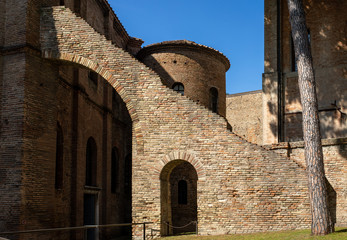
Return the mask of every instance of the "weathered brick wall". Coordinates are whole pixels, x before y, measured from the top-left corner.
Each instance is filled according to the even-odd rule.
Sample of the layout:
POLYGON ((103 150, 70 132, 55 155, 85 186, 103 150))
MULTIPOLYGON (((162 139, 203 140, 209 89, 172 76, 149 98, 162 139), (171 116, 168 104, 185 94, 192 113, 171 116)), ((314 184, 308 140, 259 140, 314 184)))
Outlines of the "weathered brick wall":
POLYGON ((23 129, 24 107, 24 88, 25 66, 26 62, 25 53, 20 53, 16 54, 11 54, 3 56, 3 67, 1 95, 1 110, 0 147, 0 163, 1 205, 2 211, 0 211, 0 231, 9 230, 15 230, 20 223, 21 201, 21 186, 23 143, 23 129))
POLYGON ((26 62, 26 53, 21 49, 12 48, 15 46, 22 46, 25 42, 25 32, 26 8, 23 1, 1 1, 0 6, 0 52, 0 65, 0 83, 1 81, 0 94, 1 105, 0 114, 0 163, 1 167, 0 171, 1 199, 0 224, 0 231, 17 229, 21 221, 20 217, 21 209, 21 186, 23 143, 24 95, 24 85, 26 62))
MULTIPOLYGON (((340 139, 325 139, 322 141, 323 149, 325 173, 330 185, 330 192, 329 205, 330 203, 333 218, 336 222, 336 226, 347 226, 347 191, 346 187, 347 177, 346 171, 347 167, 347 138, 342 138, 340 139)), ((267 146, 266 147, 271 149, 276 152, 286 155, 298 162, 303 166, 306 166, 304 151, 304 141, 299 142, 282 143, 277 145, 267 146)))
MULTIPOLYGON (((22 213, 19 222, 15 206, 6 206, 6 192, 1 199, 4 203, 6 218, 2 218, 2 224, 8 224, 1 230, 10 230, 12 222, 8 216, 9 212, 13 213, 14 224, 20 223, 20 229, 33 229, 54 227, 77 226, 83 225, 83 194, 90 192, 85 186, 85 172, 86 146, 87 140, 91 136, 95 139, 97 146, 97 186, 101 189, 98 194, 99 208, 99 223, 124 223, 126 215, 125 210, 129 208, 124 191, 125 178, 124 173, 125 156, 131 152, 131 124, 124 104, 106 81, 99 77, 97 87, 88 77, 88 69, 76 69, 67 65, 60 66, 53 62, 49 63, 34 55, 27 55, 25 86, 25 114, 23 155, 20 159, 23 164, 22 172, 22 182, 17 182, 13 175, 6 174, 6 167, 4 176, 8 175, 8 181, 21 187, 22 193, 20 200, 15 200, 15 187, 11 193, 12 205, 22 203, 22 213), (59 189, 54 189, 55 170, 56 130, 57 120, 62 127, 64 139, 64 154, 63 187, 59 189), (115 145, 119 150, 120 171, 119 180, 120 190, 115 194, 111 193, 110 185, 111 179, 111 149, 115 145), (111 113, 113 108, 116 112, 115 116, 111 113)), ((64 232, 59 235, 59 239, 67 239, 71 236, 69 232, 64 232)), ((122 229, 113 229, 109 231, 117 235, 122 234, 122 229)), ((43 236, 44 238, 57 239, 55 233, 43 236)), ((83 232, 78 230, 75 234, 79 238, 83 232)), ((39 235, 31 235, 31 237, 39 237, 39 235)), ((8 166, 4 162, 3 166, 8 166)))
POLYGON ((5 30, 4 25, 5 27, 5 21, 6 17, 5 16, 6 2, 7 1, 3 0, 1 1, 0 2, 0 47, 2 47, 4 43, 5 30))
POLYGON ((254 143, 261 145, 262 143, 262 104, 262 100, 263 94, 261 90, 255 91, 236 94, 227 95, 226 102, 226 118, 232 127, 232 131, 241 136, 249 142, 254 143))
MULTIPOLYGON (((346 50, 345 33, 347 17, 345 13, 347 6, 347 2, 335 0, 331 1, 326 0, 324 1, 304 1, 306 9, 306 21, 310 34, 311 48, 317 85, 317 91, 320 114, 322 138, 337 138, 346 137, 347 131, 347 118, 336 109, 338 108, 346 114, 347 102, 345 92, 347 91, 345 82, 347 78, 346 71, 346 50)), ((263 81, 264 97, 264 134, 263 138, 266 144, 277 143, 277 133, 280 126, 280 122, 284 122, 283 131, 283 141, 297 141, 302 139, 301 121, 301 107, 297 82, 297 73, 293 69, 293 64, 290 23, 289 25, 287 3, 283 0, 281 4, 281 9, 282 15, 281 19, 280 40, 281 49, 280 54, 280 63, 278 66, 277 51, 277 23, 276 0, 265 0, 265 72, 263 81), (284 110, 281 117, 277 122, 278 89, 277 84, 278 80, 277 77, 278 71, 281 71, 283 91, 282 99, 284 110), (279 65, 282 69, 277 69, 279 65)))
POLYGON ((192 165, 187 162, 183 162, 172 170, 170 177, 171 203, 172 225, 176 227, 172 229, 173 234, 177 234, 187 232, 194 232, 196 229, 196 224, 192 222, 197 221, 197 181, 198 179, 196 171, 192 165), (187 189, 186 202, 179 202, 178 197, 179 199, 178 185, 180 180, 186 181, 187 185, 187 189))
POLYGON ((57 124, 56 113, 57 107, 55 103, 56 90, 58 85, 58 81, 49 81, 58 78, 58 70, 53 64, 43 60, 37 52, 27 54, 26 58, 25 79, 23 84, 24 90, 24 100, 23 143, 23 152, 21 157, 22 165, 22 175, 21 186, 22 190, 21 201, 21 222, 20 229, 51 227, 55 226, 53 217, 55 212, 53 198, 54 196, 54 180, 56 136, 56 130, 57 124))
MULTIPOLYGON (((81 87, 73 85, 73 72, 65 73, 65 81, 60 75, 57 63, 48 62, 42 59, 38 50, 40 43, 39 32, 40 10, 41 6, 58 5, 60 1, 56 0, 48 1, 0 1, 0 44, 1 48, 0 67, 0 99, 1 103, 0 116, 1 121, 0 136, 0 159, 1 171, 0 182, 2 186, 1 195, 1 205, 3 209, 0 214, 0 231, 54 227, 70 226, 83 219, 83 215, 76 215, 77 200, 83 197, 84 187, 76 186, 77 179, 73 179, 77 164, 72 161, 74 156, 81 166, 79 174, 84 174, 85 150, 85 143, 80 143, 78 151, 77 144, 73 143, 74 139, 84 139, 76 137, 73 133, 74 127, 73 95, 74 89, 81 87), (65 141, 64 150, 64 190, 54 190, 56 133, 57 120, 61 124, 65 141), (77 193, 72 191, 78 189, 77 193)), ((120 116, 112 116, 112 88, 109 84, 93 95, 89 83, 83 82, 82 89, 87 90, 89 95, 81 93, 80 102, 84 103, 83 116, 94 113, 98 121, 85 121, 80 124, 84 129, 93 128, 94 123, 100 127, 94 131, 102 141, 100 145, 99 158, 103 159, 102 164, 98 169, 99 182, 105 190, 100 196, 99 202, 111 209, 106 217, 105 212, 100 213, 100 222, 124 222, 124 204, 128 210, 124 194, 112 195, 106 190, 110 188, 110 171, 104 175, 101 171, 106 172, 110 165, 112 143, 120 148, 121 167, 124 168, 125 155, 131 153, 131 124, 126 114, 124 103, 119 103, 118 111, 120 116), (108 108, 103 109, 104 88, 108 91, 108 108), (98 111, 90 103, 94 101, 101 104, 98 111), (104 128, 106 122, 109 130, 104 128)), ((110 20, 122 28, 115 15, 111 12, 110 20)), ((119 176, 121 180, 119 184, 124 187, 124 174, 119 176)), ((74 1, 64 1, 73 8, 74 1)), ((77 207, 83 210, 83 204, 77 207)), ((85 75, 88 70, 81 70, 85 75)), ((45 238, 52 237, 56 239, 54 234, 45 238)), ((67 234, 60 237, 66 239, 67 234)))
MULTIPOLYGON (((160 227, 160 182, 159 177, 161 170, 168 162, 179 159, 189 161, 198 172, 198 205, 199 227, 202 234, 210 234, 275 230, 308 227, 310 221, 304 170, 293 161, 245 141, 226 129, 226 121, 218 115, 214 114, 183 96, 162 85, 161 81, 157 75, 123 51, 106 42, 105 38, 97 34, 81 19, 73 15, 69 10, 61 8, 43 9, 42 43, 44 56, 71 61, 93 69, 110 82, 126 103, 133 122, 133 222, 155 221, 154 229, 160 227), (91 52, 88 44, 95 46, 95 50, 91 52), (54 25, 57 33, 47 31, 52 30, 54 25), (76 45, 77 40, 80 44, 76 45)), ((134 228, 135 237, 141 236, 142 232, 134 228)))
MULTIPOLYGON (((98 32, 105 35, 109 39, 111 39, 114 44, 126 50, 128 46, 127 46, 131 38, 122 25, 106 0, 65 0, 64 2, 66 7, 79 14, 83 18, 98 32)), ((43 7, 60 5, 60 0, 17 0, 15 1, 10 1, 7 5, 6 12, 9 13, 10 18, 8 20, 9 24, 14 25, 7 29, 12 29, 9 33, 17 38, 21 35, 26 35, 27 43, 31 44, 32 46, 39 47, 40 8, 43 7), (14 10, 18 8, 22 8, 21 11, 14 10), (16 28, 22 28, 18 30, 18 32, 16 28)), ((12 39, 6 38, 12 42, 12 39)), ((140 39, 139 42, 143 42, 140 39)), ((140 46, 137 47, 139 50, 140 46)))
POLYGON ((16 0, 12 1, 7 1, 2 4, 5 6, 3 13, 5 17, 4 22, 4 47, 14 46, 21 45, 25 43, 26 31, 25 32, 26 26, 26 19, 27 15, 26 10, 26 0, 16 0))
POLYGON ((90 25, 101 34, 105 35, 106 28, 105 27, 105 23, 108 19, 104 17, 107 16, 108 9, 104 8, 100 8, 98 1, 92 0, 87 0, 85 1, 81 1, 81 15, 85 17, 85 18, 90 25))
POLYGON ((221 53, 213 49, 190 41, 181 40, 175 41, 168 41, 147 46, 140 50, 137 57, 149 67, 159 74, 162 79, 164 84, 171 89, 176 81, 184 85, 184 95, 210 109, 212 108, 210 89, 213 87, 217 89, 218 93, 218 97, 217 112, 224 117, 226 113, 225 104, 226 93, 225 86, 225 74, 230 66, 229 60, 221 53))

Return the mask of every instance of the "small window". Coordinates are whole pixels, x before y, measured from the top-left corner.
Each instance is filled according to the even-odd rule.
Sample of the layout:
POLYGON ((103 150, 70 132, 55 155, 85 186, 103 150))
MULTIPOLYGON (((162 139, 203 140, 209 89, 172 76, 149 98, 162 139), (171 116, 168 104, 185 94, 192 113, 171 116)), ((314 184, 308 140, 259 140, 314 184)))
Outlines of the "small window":
POLYGON ((172 88, 173 88, 173 90, 181 94, 182 95, 184 95, 184 85, 181 83, 175 83, 172 88))
POLYGON ((85 185, 88 186, 96 186, 96 180, 97 156, 97 150, 95 140, 91 137, 90 137, 87 142, 86 153, 86 174, 85 185))
POLYGON ((96 72, 90 71, 88 73, 88 77, 91 82, 96 86, 98 85, 98 74, 96 72))
POLYGON ((60 0, 60 4, 61 6, 65 5, 65 4, 64 0, 60 0))
POLYGON ((218 90, 216 88, 212 87, 210 90, 210 98, 211 110, 216 113, 217 113, 218 109, 218 90))
POLYGON ((116 147, 115 146, 112 150, 111 168, 111 191, 112 193, 116 193, 117 192, 119 175, 119 161, 118 152, 116 147))
POLYGON ((55 178, 55 188, 58 189, 62 189, 63 185, 63 151, 64 147, 63 142, 63 132, 61 127, 59 123, 57 123, 56 142, 56 159, 55 178))
POLYGON ((126 195, 131 194, 131 190, 132 174, 132 155, 130 154, 128 154, 125 159, 125 163, 124 176, 124 189, 126 195))
POLYGON ((187 202, 187 182, 184 180, 180 180, 178 183, 178 204, 187 204, 188 200, 187 202))

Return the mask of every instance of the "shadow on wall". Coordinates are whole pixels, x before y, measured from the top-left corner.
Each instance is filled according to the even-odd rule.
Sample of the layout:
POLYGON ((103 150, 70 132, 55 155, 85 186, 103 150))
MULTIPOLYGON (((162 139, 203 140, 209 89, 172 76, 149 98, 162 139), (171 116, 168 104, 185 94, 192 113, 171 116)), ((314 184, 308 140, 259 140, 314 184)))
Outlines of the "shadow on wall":
POLYGON ((146 55, 146 60, 144 63, 145 65, 157 73, 161 79, 162 83, 166 86, 170 88, 171 88, 175 81, 171 76, 161 65, 153 56, 148 55, 147 57, 146 55), (151 64, 148 64, 149 63, 151 64))
POLYGON ((329 205, 330 213, 333 224, 337 223, 336 222, 336 208, 337 196, 336 192, 331 185, 328 180, 327 178, 326 180, 328 195, 329 205))
MULTIPOLYGON (((331 18, 335 11, 338 16, 341 16, 341 11, 339 10, 338 1, 311 1, 305 6, 307 15, 307 24, 310 29, 312 44, 312 50, 316 74, 318 102, 319 100, 320 122, 322 138, 339 138, 347 136, 347 114, 346 116, 347 103, 345 94, 346 90, 343 83, 347 78, 346 70, 343 66, 345 57, 346 41, 345 33, 346 26, 344 23, 336 22, 331 18), (312 20, 320 16, 326 16, 322 25, 317 26, 312 20), (326 45, 326 48, 319 48, 320 45, 326 45), (331 77, 331 81, 326 80, 331 77)), ((281 74, 282 80, 282 104, 281 108, 283 112, 278 125, 276 121, 268 121, 269 129, 275 137, 282 131, 282 141, 303 141, 301 107, 297 77, 294 72, 286 72, 290 61, 290 55, 285 51, 290 51, 290 44, 285 44, 288 39, 283 38, 281 44, 284 46, 282 51, 283 59, 282 66, 285 72, 281 74), (278 130, 278 126, 283 129, 278 130)), ((271 81, 264 82, 264 88, 269 96, 275 96, 278 92, 277 88, 273 84, 277 79, 272 77, 271 81)), ((276 100, 267 102, 268 114, 272 116, 272 119, 277 119, 278 106, 276 100)), ((284 23, 283 33, 290 21, 286 18, 284 23)), ((287 4, 284 3, 282 7, 287 8, 287 4)), ((271 69, 277 69, 273 65, 271 69)))
MULTIPOLYGON (((346 27, 346 17, 342 15, 339 4, 343 3, 341 1, 310 1, 306 7, 307 18, 312 40, 311 44, 317 84, 317 91, 319 106, 320 125, 322 138, 343 138, 347 137, 347 103, 346 87, 344 83, 347 79, 347 72, 345 63, 346 57, 345 52, 347 48, 345 35, 346 27), (313 20, 318 18, 322 16, 322 23, 318 26, 313 20), (343 20, 338 20, 341 16, 343 20), (319 46, 326 46, 323 48, 319 46)), ((295 72, 287 72, 290 64, 290 53, 282 52, 282 61, 283 73, 281 73, 282 81, 282 106, 278 108, 277 104, 277 98, 278 90, 275 86, 277 82, 277 72, 268 73, 270 81, 263 81, 263 88, 269 100, 264 107, 268 108, 267 113, 270 119, 264 125, 273 136, 277 136, 282 131, 282 141, 303 141, 301 104, 298 84, 295 72), (279 119, 278 117, 278 109, 283 111, 279 119), (271 100, 271 96, 277 96, 275 97, 271 100), (276 123, 277 118, 280 123, 276 123), (278 129, 279 125, 282 129, 278 129)), ((336 185, 335 181, 332 182, 336 189, 327 181, 327 187, 332 218, 333 222, 336 223, 336 208, 337 202, 341 203, 341 199, 337 199, 337 192, 341 191, 344 187, 336 185)), ((342 143, 336 146, 337 158, 347 159, 347 147, 346 143, 342 143)), ((290 44, 285 42, 289 40, 283 38, 281 43, 282 47, 282 51, 287 51, 290 44)), ((289 25, 289 21, 285 16, 283 24, 289 25)), ((339 177, 343 177, 342 169, 338 171, 339 177)), ((276 69, 276 65, 264 68, 272 69, 276 69)), ((284 27, 281 34, 287 30, 291 30, 284 27)), ((287 8, 284 0, 282 7, 287 8)), ((342 5, 346 6, 345 1, 342 5)))

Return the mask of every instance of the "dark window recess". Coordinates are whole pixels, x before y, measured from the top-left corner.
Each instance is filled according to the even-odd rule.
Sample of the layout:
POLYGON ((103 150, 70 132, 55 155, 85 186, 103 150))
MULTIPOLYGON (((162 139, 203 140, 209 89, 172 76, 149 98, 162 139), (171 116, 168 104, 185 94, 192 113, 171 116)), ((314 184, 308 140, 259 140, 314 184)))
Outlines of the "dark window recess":
POLYGON ((132 158, 131 154, 128 154, 125 159, 124 180, 124 190, 126 194, 130 194, 131 192, 131 188, 132 170, 132 158))
POLYGON ((172 87, 174 91, 175 91, 181 94, 182 95, 184 95, 184 85, 181 83, 174 83, 173 87, 172 87))
POLYGON ((60 0, 60 4, 61 6, 65 5, 65 4, 64 0, 60 0))
POLYGON ((117 148, 114 147, 112 150, 111 170, 111 192, 116 194, 117 190, 119 184, 118 182, 119 176, 119 160, 117 148))
MULTIPOLYGON (((84 209, 83 224, 86 225, 94 225, 96 224, 97 216, 96 212, 97 200, 97 195, 91 194, 84 194, 84 209)), ((86 229, 85 234, 84 232, 85 236, 83 239, 88 240, 95 240, 96 234, 96 230, 93 228, 88 228, 90 229, 86 229)))
POLYGON ((59 123, 57 123, 57 127, 56 144, 56 159, 55 178, 55 188, 58 189, 62 189, 63 185, 63 151, 64 147, 63 140, 63 132, 61 127, 59 123))
POLYGON ((97 154, 97 150, 95 141, 91 136, 88 140, 86 150, 86 174, 85 185, 88 186, 96 186, 96 172, 97 154))
POLYGON ((94 84, 97 86, 98 82, 98 74, 96 72, 90 71, 89 70, 88 76, 89 80, 94 84))
POLYGON ((211 110, 216 113, 218 112, 218 90, 216 88, 212 87, 210 90, 210 98, 211 110))
POLYGON ((178 204, 187 204, 188 200, 187 202, 187 182, 184 180, 180 180, 178 183, 178 204))

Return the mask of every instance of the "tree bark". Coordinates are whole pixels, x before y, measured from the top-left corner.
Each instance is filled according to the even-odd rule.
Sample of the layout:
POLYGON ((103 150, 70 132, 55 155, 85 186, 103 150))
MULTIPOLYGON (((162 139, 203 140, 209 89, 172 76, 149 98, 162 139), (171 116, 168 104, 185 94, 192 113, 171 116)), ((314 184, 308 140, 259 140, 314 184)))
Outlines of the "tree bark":
POLYGON ((298 79, 302 108, 303 131, 305 146, 305 155, 308 178, 308 185, 312 217, 311 230, 312 235, 325 235, 334 231, 334 227, 329 210, 328 201, 327 185, 325 176, 321 138, 316 90, 316 85, 310 48, 303 4, 302 0, 287 0, 290 17, 290 21, 295 53, 298 69, 298 79))

